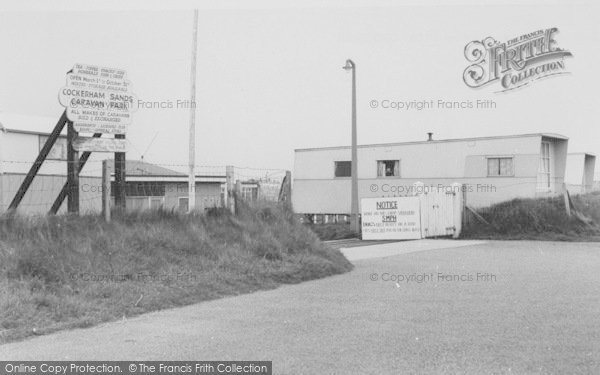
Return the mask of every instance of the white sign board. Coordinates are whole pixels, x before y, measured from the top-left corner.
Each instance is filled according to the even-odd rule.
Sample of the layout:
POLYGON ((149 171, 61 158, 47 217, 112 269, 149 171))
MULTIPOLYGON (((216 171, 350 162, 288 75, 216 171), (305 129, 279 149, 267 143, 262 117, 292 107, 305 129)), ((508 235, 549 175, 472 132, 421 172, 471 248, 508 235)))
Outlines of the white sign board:
POLYGON ((127 152, 128 147, 127 140, 123 139, 102 138, 82 137, 77 137, 73 142, 73 148, 77 151, 104 152, 127 152))
POLYGON ((76 64, 71 72, 67 74, 67 85, 59 91, 59 102, 67 108, 67 118, 74 123, 75 130, 79 132, 92 133, 125 134, 128 126, 131 122, 132 113, 137 110, 138 99, 130 90, 130 83, 126 78, 125 71, 112 68, 106 68, 88 65, 76 64))
POLYGON ((362 233, 362 240, 385 240, 408 239, 421 239, 420 202, 419 197, 390 197, 388 198, 362 198, 361 203, 362 233))

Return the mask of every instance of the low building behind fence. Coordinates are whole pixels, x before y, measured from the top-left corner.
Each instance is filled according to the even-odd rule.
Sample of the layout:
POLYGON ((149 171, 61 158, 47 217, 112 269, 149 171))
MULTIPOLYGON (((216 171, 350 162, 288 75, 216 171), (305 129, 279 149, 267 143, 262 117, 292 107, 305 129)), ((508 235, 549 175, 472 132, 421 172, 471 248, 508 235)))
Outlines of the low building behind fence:
MULTIPOLYGON (((48 132, 57 120, 51 118, 34 116, 8 115, 0 112, 0 212, 6 212, 16 194, 48 137, 48 132)), ((189 212, 189 194, 187 164, 167 163, 152 163, 145 160, 128 159, 126 163, 126 207, 127 211, 161 209, 189 212)), ((230 173, 229 184, 238 182, 242 188, 238 196, 250 203, 262 200, 277 200, 286 171, 278 169, 266 169, 200 165, 196 167, 195 186, 195 210, 203 211, 215 207, 227 207, 232 195, 228 193, 228 184, 227 173, 230 173)), ((26 214, 47 214, 67 181, 67 142, 65 134, 61 134, 44 161, 19 205, 17 211, 26 214)), ((81 213, 98 213, 102 211, 102 161, 110 154, 92 153, 79 175, 79 200, 81 213)), ((66 198, 57 213, 64 213, 67 209, 66 198)), ((111 170, 111 180, 114 187, 114 172, 111 170)), ((115 188, 111 189, 113 203, 115 188)), ((114 167, 114 162, 110 160, 109 165, 114 167)))

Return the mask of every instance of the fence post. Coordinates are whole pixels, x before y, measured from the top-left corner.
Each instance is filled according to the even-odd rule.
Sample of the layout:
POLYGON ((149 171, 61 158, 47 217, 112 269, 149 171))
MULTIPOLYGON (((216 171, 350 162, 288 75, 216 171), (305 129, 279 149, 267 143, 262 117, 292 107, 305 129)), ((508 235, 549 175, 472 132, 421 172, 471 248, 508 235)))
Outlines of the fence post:
POLYGON ((571 215, 571 209, 569 200, 569 196, 568 191, 566 185, 566 183, 563 183, 563 195, 565 206, 566 213, 569 218, 571 215))
POLYGON ((241 202, 242 198, 242 184, 240 180, 236 180, 235 183, 234 200, 235 212, 239 214, 239 206, 241 202))
POLYGON ((419 197, 419 201, 420 213, 419 211, 420 225, 421 232, 420 234, 421 238, 427 238, 427 233, 428 219, 427 214, 428 210, 424 208, 426 201, 425 183, 418 181, 413 184, 413 196, 419 197))
POLYGON ((111 190, 110 171, 109 160, 103 160, 102 163, 102 213, 104 218, 106 222, 110 222, 111 218, 110 203, 111 194, 111 190))
POLYGON ((455 193, 453 196, 453 221, 454 231, 453 238, 459 238, 462 229, 463 209, 464 184, 453 183, 452 188, 455 193), (457 189, 461 189, 458 191, 457 193, 457 189))
POLYGON ((234 166, 226 166, 226 190, 225 203, 226 207, 230 210, 232 214, 235 214, 235 203, 233 195, 234 195, 234 166))
POLYGON ((468 215, 466 207, 467 205, 467 193, 468 185, 466 184, 462 184, 462 205, 461 209, 462 215, 461 222, 461 226, 466 226, 468 223, 468 215))
POLYGON ((291 171, 287 170, 286 169, 286 173, 282 183, 279 195, 279 201, 284 203, 287 206, 291 206, 291 181, 292 177, 291 175, 291 171))

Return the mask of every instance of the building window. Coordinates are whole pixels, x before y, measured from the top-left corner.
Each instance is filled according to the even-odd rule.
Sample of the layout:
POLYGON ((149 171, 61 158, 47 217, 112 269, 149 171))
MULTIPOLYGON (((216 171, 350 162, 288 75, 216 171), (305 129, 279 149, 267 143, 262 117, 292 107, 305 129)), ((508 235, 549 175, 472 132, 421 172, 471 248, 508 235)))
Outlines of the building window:
POLYGON ((541 142, 540 158, 540 162, 538 174, 538 190, 547 191, 551 190, 550 165, 550 146, 549 142, 541 142))
POLYGON ((155 210, 163 208, 164 204, 164 197, 158 197, 136 196, 126 196, 126 207, 127 211, 138 211, 155 210))
POLYGON ((351 177, 351 161, 336 161, 335 164, 335 177, 351 177))
POLYGON ((400 160, 381 160, 377 162, 377 177, 400 177, 400 160))
POLYGON ((494 158, 487 158, 487 174, 489 177, 500 176, 514 176, 513 161, 513 157, 498 157, 494 158))
POLYGON ((181 213, 187 213, 189 210, 189 198, 187 197, 180 197, 178 203, 178 211, 181 213))
POLYGON ((243 186, 241 191, 242 199, 246 201, 247 202, 254 202, 258 201, 258 187, 256 186, 243 186))
POLYGON ((126 207, 127 211, 143 211, 148 209, 149 207, 148 197, 133 197, 127 196, 126 199, 126 207))
MULTIPOLYGON (((63 137, 58 137, 50 150, 47 156, 47 160, 67 160, 67 139, 63 137)), ((46 142, 49 137, 40 135, 39 138, 39 151, 41 151, 46 142)))

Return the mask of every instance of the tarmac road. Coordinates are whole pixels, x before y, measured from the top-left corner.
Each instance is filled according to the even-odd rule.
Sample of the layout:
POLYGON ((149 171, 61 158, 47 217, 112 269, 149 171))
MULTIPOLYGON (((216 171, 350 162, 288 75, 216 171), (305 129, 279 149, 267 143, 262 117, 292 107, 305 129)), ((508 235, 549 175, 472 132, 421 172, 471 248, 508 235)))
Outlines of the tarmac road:
POLYGON ((355 270, 346 274, 251 294, 227 298, 149 314, 92 328, 67 331, 0 346, 0 360, 273 360, 274 374, 322 374, 491 373, 599 373, 600 325, 597 319, 600 307, 588 308, 599 301, 598 267, 600 263, 600 245, 592 243, 557 243, 553 242, 422 240, 351 248, 343 250, 355 264, 355 270), (446 281, 437 279, 437 273, 462 276, 482 274, 482 281, 464 280, 446 281), (431 274, 435 280, 419 280, 418 276, 431 274), (496 280, 483 280, 483 274, 496 276, 496 280))

